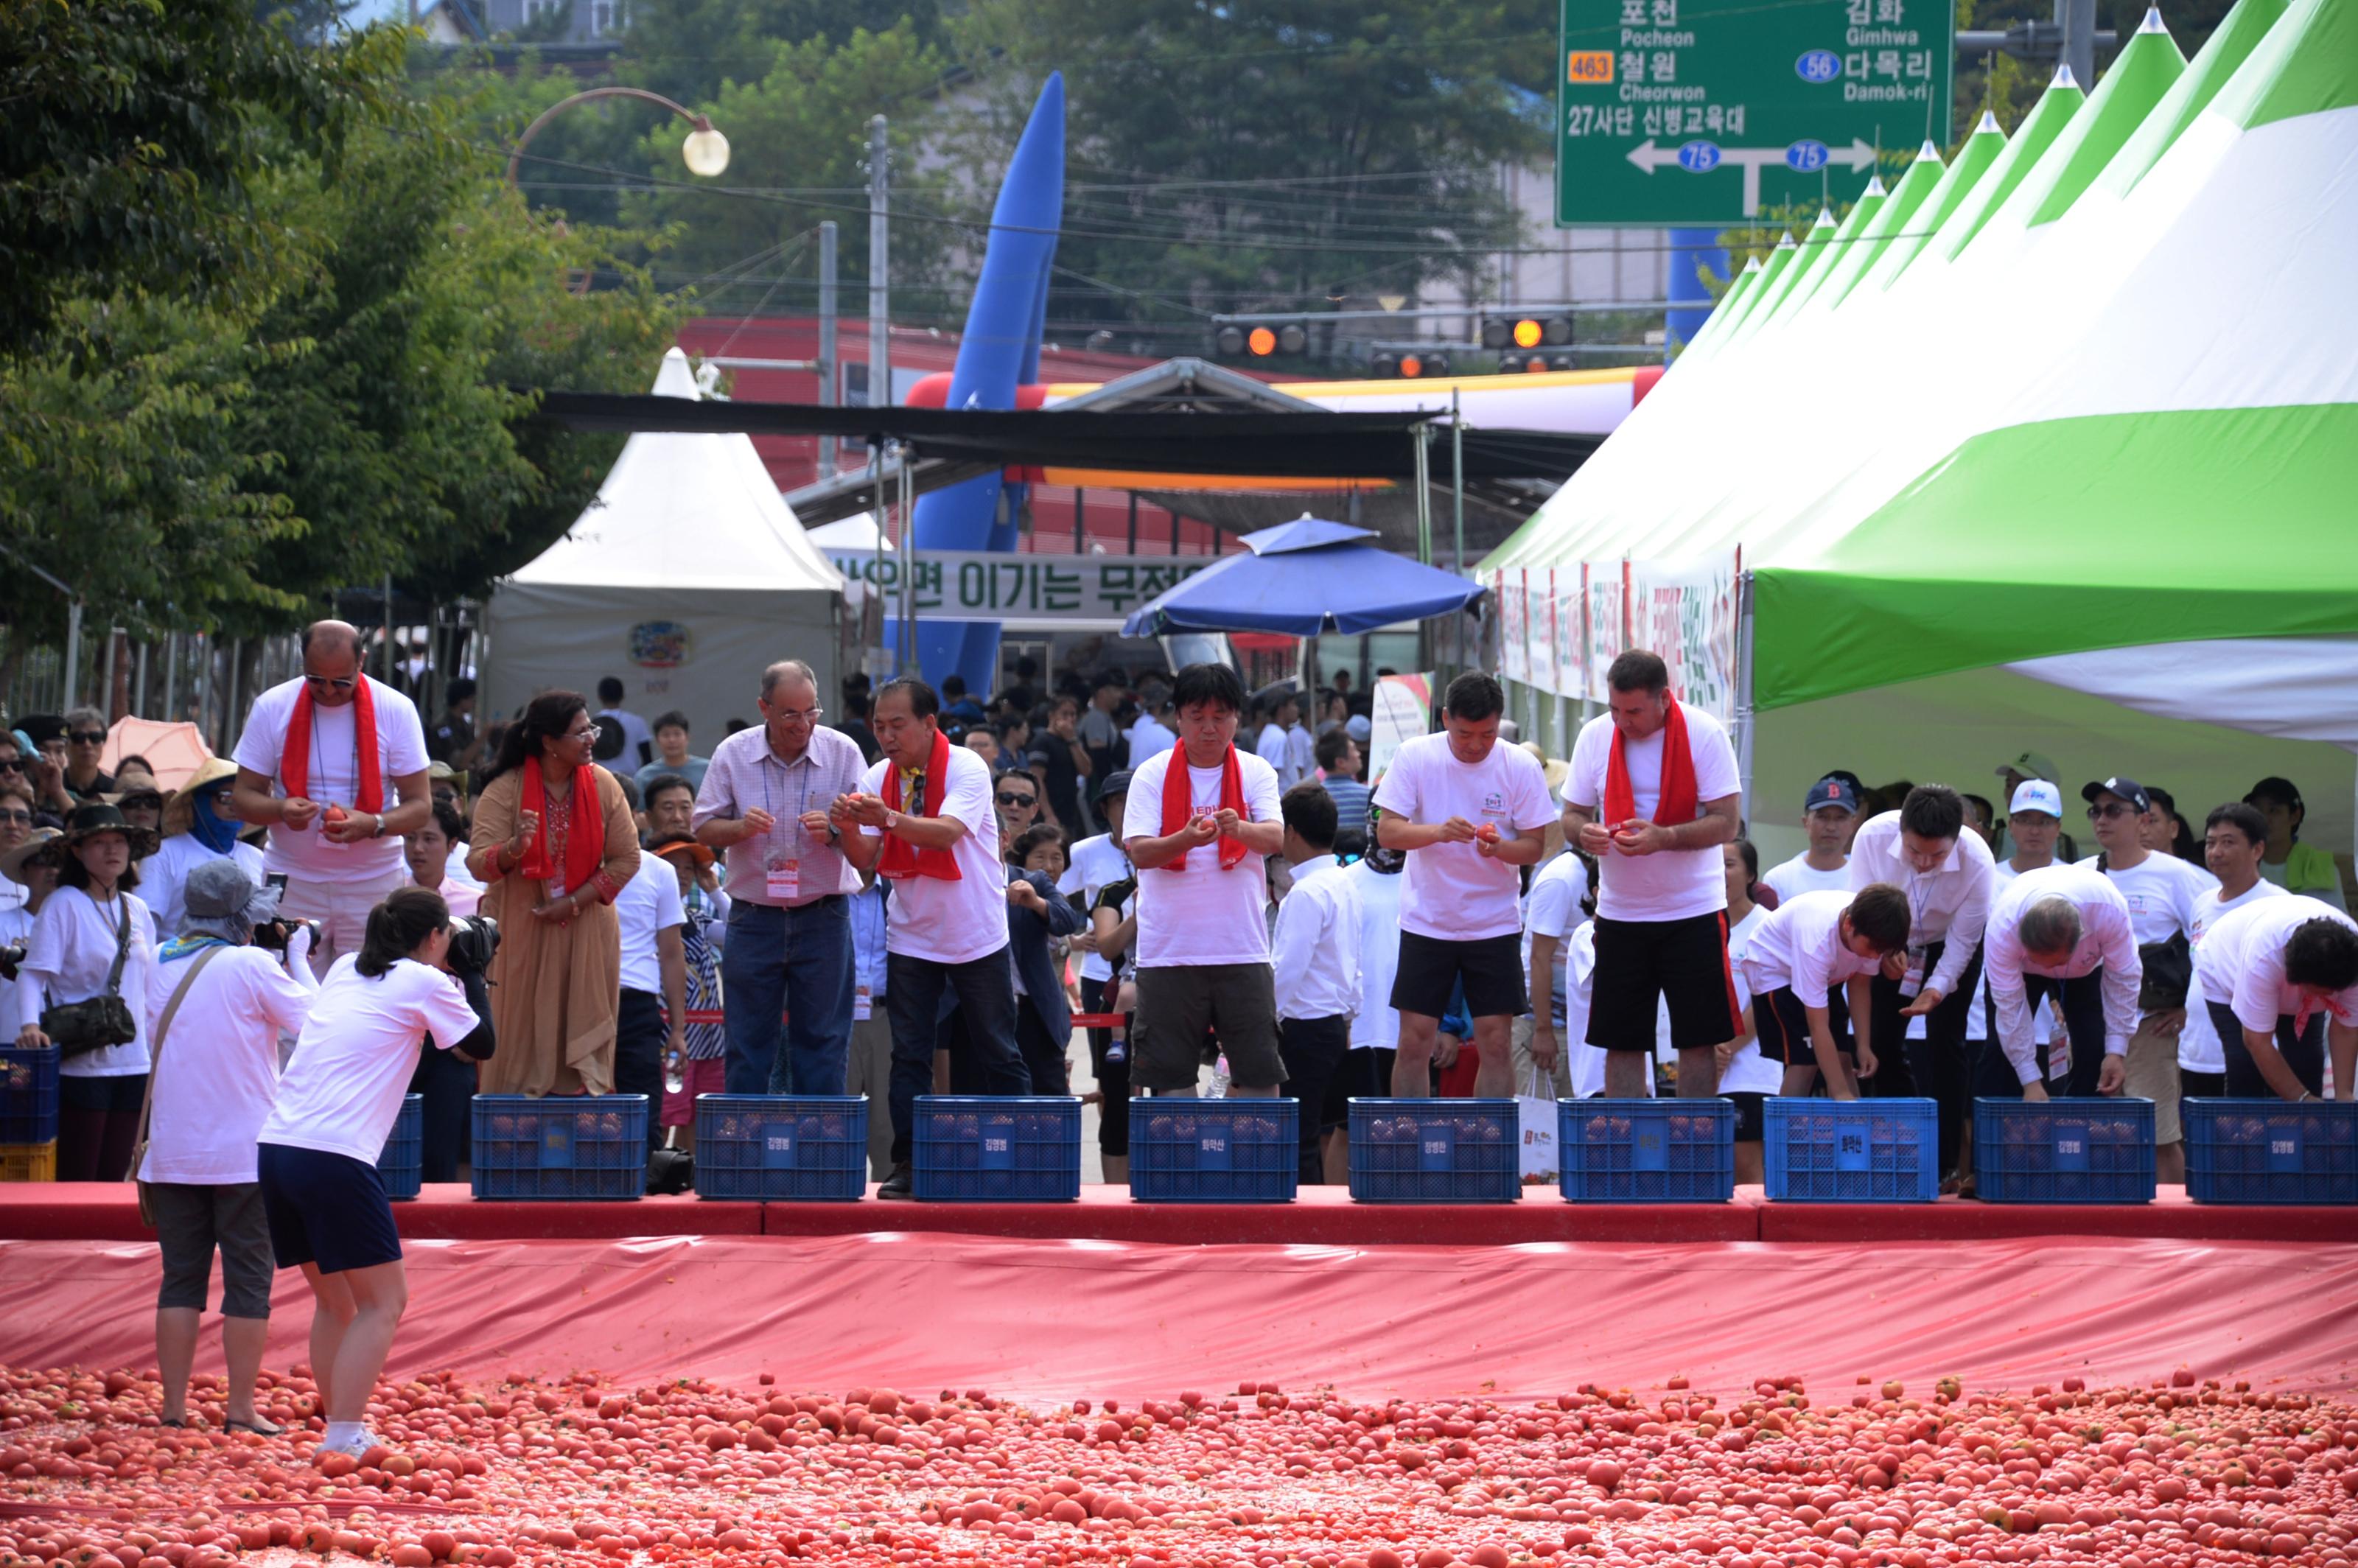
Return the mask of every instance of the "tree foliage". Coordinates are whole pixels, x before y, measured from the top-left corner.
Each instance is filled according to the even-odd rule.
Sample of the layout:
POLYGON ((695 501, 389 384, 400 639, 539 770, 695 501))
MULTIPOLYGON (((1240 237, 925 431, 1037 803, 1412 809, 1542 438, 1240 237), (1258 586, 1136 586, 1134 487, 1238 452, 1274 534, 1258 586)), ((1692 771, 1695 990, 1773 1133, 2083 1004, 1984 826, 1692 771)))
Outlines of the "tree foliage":
POLYGON ((699 103, 718 98, 726 83, 746 83, 766 74, 778 44, 801 45, 826 38, 843 44, 860 33, 881 34, 903 28, 920 45, 938 43, 940 22, 937 0, 633 0, 628 35, 628 81, 686 103, 699 103))

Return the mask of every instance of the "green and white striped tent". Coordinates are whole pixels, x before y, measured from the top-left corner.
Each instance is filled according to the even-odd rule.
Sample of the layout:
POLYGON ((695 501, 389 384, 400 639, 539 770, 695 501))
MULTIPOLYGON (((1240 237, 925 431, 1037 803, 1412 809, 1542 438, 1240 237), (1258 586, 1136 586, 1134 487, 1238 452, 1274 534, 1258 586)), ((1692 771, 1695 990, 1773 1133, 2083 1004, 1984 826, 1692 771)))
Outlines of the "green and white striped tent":
POLYGON ((1827 220, 1747 271, 1684 355, 1590 462, 1484 564, 1486 570, 1644 560, 1671 568, 1740 551, 1747 588, 1735 686, 1748 767, 1768 795, 1753 815, 1778 823, 1823 767, 1849 766, 1870 779, 1940 777, 1989 795, 1992 765, 2028 749, 2055 756, 2067 784, 2121 772, 2171 787, 2191 819, 2270 772, 2294 777, 2311 803, 2306 838, 2348 855, 2358 738, 2358 0, 2242 0, 2190 63, 2154 13, 2088 94, 2062 72, 2009 141, 1988 119, 1948 166, 1930 145, 1888 191, 1873 184, 1839 229, 1827 220))

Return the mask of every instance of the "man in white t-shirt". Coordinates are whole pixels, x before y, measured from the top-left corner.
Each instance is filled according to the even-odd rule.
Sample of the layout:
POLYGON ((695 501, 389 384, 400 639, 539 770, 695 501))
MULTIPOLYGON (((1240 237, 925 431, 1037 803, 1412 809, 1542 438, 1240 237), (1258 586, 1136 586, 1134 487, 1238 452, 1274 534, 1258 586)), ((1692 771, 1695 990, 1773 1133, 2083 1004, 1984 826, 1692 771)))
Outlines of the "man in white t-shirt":
POLYGON ((623 681, 610 676, 599 681, 598 695, 601 707, 596 717, 615 721, 622 733, 622 750, 612 771, 624 779, 633 778, 639 769, 654 760, 656 750, 651 728, 644 718, 621 707, 627 695, 623 681))
MULTIPOLYGON (((1127 769, 1115 771, 1101 780, 1093 804, 1098 819, 1110 825, 1110 830, 1073 843, 1065 871, 1056 888, 1087 917, 1096 910, 1102 890, 1134 876, 1119 836, 1132 775, 1127 769)), ((1072 947, 1081 955, 1077 974, 1083 1011, 1100 1014, 1113 1011, 1118 980, 1114 968, 1098 950, 1093 931, 1086 930, 1072 938, 1072 947)), ((1090 1027, 1087 1032, 1094 1076, 1109 1099, 1128 1095, 1127 1041, 1120 1061, 1107 1057, 1113 1038, 1109 1030, 1090 1027), (1117 1081, 1108 1082, 1109 1070, 1117 1081)), ((1127 1161, 1126 1122, 1100 1118, 1100 1151, 1103 1157, 1127 1161), (1119 1142, 1119 1148, 1108 1147, 1109 1140, 1119 1142)), ((1118 1181, 1115 1171, 1106 1172, 1109 1184, 1118 1181)))
POLYGON ((2260 899, 2285 895, 2285 890, 2264 878, 2260 869, 2267 846, 2269 823, 2258 808, 2243 802, 2226 802, 2212 810, 2206 820, 2204 837, 2205 860, 2218 885, 2197 899, 2190 935, 2195 979, 2190 989, 2186 1025, 2178 1038, 2180 1097, 2223 1098, 2226 1093, 2226 1064, 2223 1043, 2211 1017, 2201 979, 2205 936, 2225 914, 2260 899))
POLYGON ((265 859, 266 873, 286 878, 282 912, 313 922, 319 927, 311 962, 319 974, 362 944, 369 912, 389 892, 408 881, 402 840, 426 822, 432 804, 423 724, 409 698, 363 674, 362 633, 346 622, 324 620, 307 628, 300 639, 304 675, 261 693, 252 705, 233 757, 239 768, 232 802, 241 821, 269 826, 265 859))
POLYGON ((1522 962, 1529 986, 1530 1011, 1514 1023, 1510 1056, 1516 1093, 1522 1094, 1527 1079, 1536 1071, 1552 1078, 1559 1098, 1571 1094, 1570 1061, 1562 1033, 1567 1024, 1565 987, 1569 935, 1590 919, 1588 865, 1577 852, 1567 850, 1546 861, 1534 876, 1523 909, 1522 962))
POLYGON ((1141 710, 1128 734, 1128 768, 1134 773, 1141 768, 1147 761, 1170 750, 1176 743, 1177 734, 1164 720, 1172 717, 1172 702, 1167 696, 1151 692, 1141 694, 1141 710))
POLYGON ((1300 699, 1289 691, 1278 697, 1257 737, 1255 751, 1261 759, 1269 762, 1277 773, 1281 794, 1314 774, 1314 754, 1308 733, 1300 723, 1300 699))
POLYGON ((1519 868, 1536 864, 1544 848, 1543 830, 1555 817, 1541 764, 1520 748, 1498 742, 1505 695, 1496 677, 1476 670, 1455 677, 1444 695, 1441 730, 1401 744, 1374 793, 1377 843, 1406 853, 1398 967, 1390 999, 1401 1018, 1392 1090, 1397 1098, 1428 1098, 1439 1022, 1461 985, 1479 1057, 1474 1092, 1478 1098, 1507 1098, 1515 1093, 1509 1025, 1529 1005, 1522 972, 1519 868))
POLYGON ((2202 976, 2206 1003, 2224 1047, 2228 1097, 2237 1098, 2276 1098, 2295 1103, 2324 1096, 2325 1045, 2330 1037, 2334 1098, 2347 1102, 2358 1097, 2358 919, 2304 893, 2260 899, 2221 918, 2205 935, 2202 976))
POLYGON ((988 1094, 1021 1096, 1032 1086, 1016 1042, 1013 971, 1009 954, 1007 874, 999 853, 999 827, 989 766, 968 748, 951 745, 938 726, 938 697, 925 682, 905 676, 887 683, 876 693, 871 723, 884 757, 865 773, 860 792, 837 797, 828 813, 853 868, 882 877, 891 886, 887 932, 887 1008, 894 1038, 890 1104, 893 1123, 892 1173, 880 1188, 880 1198, 914 1197, 912 1150, 915 1098, 931 1091, 945 989, 954 991, 988 1094))
POLYGON ((1282 798, 1285 857, 1293 871, 1293 883, 1280 905, 1271 939, 1281 1047, 1290 1089, 1298 1105, 1299 1181, 1316 1185, 1325 1179, 1322 1140, 1328 1111, 1347 1111, 1347 1095, 1336 1092, 1349 1047, 1352 1017, 1362 1004, 1360 935, 1361 914, 1353 882, 1332 853, 1337 816, 1333 800, 1314 779, 1289 790, 1282 798))
POLYGON ((1232 1096, 1273 1098, 1284 1080, 1266 916, 1268 857, 1282 852, 1285 834, 1275 769, 1233 742, 1246 700, 1239 676, 1225 665, 1196 664, 1179 671, 1173 695, 1179 720, 1179 744, 1134 771, 1121 826, 1128 855, 1138 874, 1136 939, 1138 1025, 1130 1044, 1130 1082, 1143 1093, 1193 1096, 1197 1090, 1204 1043, 1212 1036, 1228 1061, 1232 1096))
POLYGON ((1849 845, 1857 823, 1859 802, 1855 786, 1840 775, 1827 775, 1815 783, 1805 796, 1803 823, 1810 846, 1805 852, 1770 869, 1760 881, 1776 891, 1779 903, 1807 892, 1844 890, 1851 886, 1847 870, 1849 845))
POLYGON ((2173 855, 2152 852, 2145 845, 2156 824, 2156 807, 2144 788, 2134 779, 2119 776, 2086 784, 2082 792, 2101 854, 2080 863, 2103 871, 2125 897, 2144 969, 2138 1029, 2128 1044, 2125 1094, 2154 1102, 2158 1182, 2182 1185, 2185 1162, 2179 1110, 2178 1051, 2191 1000, 2177 982, 2191 977, 2190 941, 2198 900, 2217 886, 2210 873, 2173 855))
POLYGON ((2067 1096, 2116 1095, 2125 1081, 2127 1044, 2136 1032, 2142 967, 2125 900, 2110 881, 2089 866, 2058 864, 2020 875, 1996 902, 1986 919, 1986 969, 1996 1016, 1999 1050, 1985 1053, 1973 1091, 1976 1097, 2005 1098, 2018 1082, 2021 1098, 2039 1101, 2050 1098, 2030 1021, 2041 999, 2054 996, 2071 1062, 2062 1090, 2067 1096))
POLYGON ((1351 1098, 1390 1098, 1400 1030, 1400 1016, 1390 1000, 1400 954, 1400 911, 1405 858, 1400 851, 1371 844, 1365 855, 1344 869, 1357 905, 1360 1000, 1349 1024, 1349 1051, 1337 1073, 1325 1120, 1326 1184, 1340 1185, 1348 1179, 1347 1102, 1351 1098))
MULTIPOLYGON (((1832 997, 1852 979, 1874 972, 1887 953, 1904 950, 1909 916, 1905 895, 1888 883, 1855 890, 1824 890, 1800 894, 1772 911, 1746 945, 1743 979, 1763 1057, 1783 1064, 1782 1093, 1806 1097, 1822 1078, 1832 1098, 1858 1098, 1858 1083, 1852 1065, 1853 1051, 1832 1030, 1832 997)), ((1856 1055, 1858 1070, 1875 1071, 1872 1056, 1856 1055)))
POLYGON ((1650 1074, 1659 1003, 1667 999, 1681 1098, 1710 1097, 1716 1091, 1716 1050, 1742 1032, 1727 955, 1725 876, 1719 847, 1738 836, 1741 784, 1736 756, 1725 728, 1709 715, 1684 706, 1670 692, 1667 667, 1657 654, 1633 649, 1617 657, 1608 670, 1609 712, 1585 724, 1576 740, 1563 790, 1564 836, 1599 861, 1595 971, 1587 1039, 1606 1052, 1607 1096, 1636 1098, 1650 1074))
MULTIPOLYGON (((614 1068, 615 1093, 648 1095, 651 1108, 663 1104, 665 1061, 675 1054, 685 1061, 687 1013, 686 951, 681 929, 686 920, 676 867, 661 856, 644 854, 635 873, 612 902, 620 930, 620 997, 614 1068)), ((661 1147, 664 1136, 659 1116, 647 1118, 650 1147, 661 1147)))

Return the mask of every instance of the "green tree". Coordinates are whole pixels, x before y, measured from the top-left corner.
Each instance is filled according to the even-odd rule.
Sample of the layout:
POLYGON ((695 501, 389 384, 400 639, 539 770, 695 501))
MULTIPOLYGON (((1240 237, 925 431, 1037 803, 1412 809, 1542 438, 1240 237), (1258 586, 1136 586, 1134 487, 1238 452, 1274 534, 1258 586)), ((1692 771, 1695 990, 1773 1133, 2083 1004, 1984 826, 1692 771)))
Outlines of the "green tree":
POLYGON ((687 103, 714 99, 726 82, 746 82, 770 62, 776 44, 801 44, 823 38, 844 42, 858 33, 885 33, 904 22, 919 42, 937 43, 940 26, 938 0, 635 0, 631 7, 624 80, 687 103))

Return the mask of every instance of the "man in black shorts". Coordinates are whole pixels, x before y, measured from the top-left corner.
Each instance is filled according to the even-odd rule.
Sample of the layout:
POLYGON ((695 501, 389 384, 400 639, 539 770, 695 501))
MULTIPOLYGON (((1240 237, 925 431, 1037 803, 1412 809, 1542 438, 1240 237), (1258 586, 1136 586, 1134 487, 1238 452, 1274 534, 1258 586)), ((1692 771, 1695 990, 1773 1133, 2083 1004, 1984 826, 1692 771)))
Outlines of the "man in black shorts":
POLYGON ((1746 946, 1744 963, 1762 1056, 1784 1064, 1782 1094, 1806 1097, 1823 1076, 1831 1098, 1858 1098, 1858 1070, 1874 1071, 1872 1055, 1854 1058, 1851 1044, 1833 1028, 1833 1005, 1850 979, 1875 973, 1887 954, 1905 950, 1910 913, 1904 894, 1892 884, 1877 883, 1856 892, 1821 890, 1798 893, 1769 914, 1746 946))
POLYGON ((1582 727, 1563 787, 1564 833, 1599 862, 1595 971, 1587 1043, 1606 1051, 1606 1095, 1633 1098, 1645 1094, 1660 999, 1667 997, 1681 1098, 1710 1098, 1717 1088, 1716 1048, 1742 1033, 1727 949, 1725 876, 1720 847, 1737 836, 1741 779, 1725 728, 1705 712, 1683 707, 1670 691, 1667 666, 1657 654, 1634 649, 1617 657, 1608 670, 1609 711, 1582 727))
POLYGON ((1390 1000, 1401 1015, 1392 1093, 1397 1098, 1428 1098, 1438 1025, 1462 979, 1480 1059, 1474 1093, 1484 1098, 1513 1096, 1509 1023, 1526 1006, 1520 952, 1520 867, 1537 863, 1544 846, 1542 831, 1554 818, 1541 763, 1520 748, 1497 744, 1505 696, 1498 681, 1487 673, 1468 672, 1452 681, 1444 698, 1443 732, 1409 740, 1396 751, 1375 794, 1378 843, 1408 855, 1401 902, 1399 962, 1390 1000))

